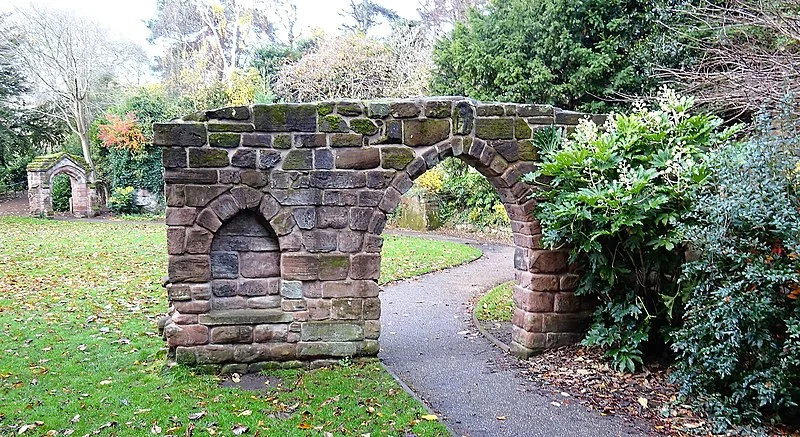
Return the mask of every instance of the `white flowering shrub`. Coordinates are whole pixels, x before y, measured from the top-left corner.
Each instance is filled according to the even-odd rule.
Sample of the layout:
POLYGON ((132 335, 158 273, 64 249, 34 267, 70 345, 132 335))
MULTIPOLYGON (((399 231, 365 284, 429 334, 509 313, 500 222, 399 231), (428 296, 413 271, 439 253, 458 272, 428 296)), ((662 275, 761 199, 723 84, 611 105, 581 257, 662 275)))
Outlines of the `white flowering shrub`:
POLYGON ((541 146, 542 164, 538 171, 527 176, 528 182, 544 184, 545 188, 535 214, 543 226, 543 243, 550 247, 569 246, 572 261, 585 268, 577 293, 597 297, 599 304, 594 315, 594 322, 584 341, 586 345, 603 347, 617 369, 633 372, 641 363, 645 349, 651 346, 664 349, 667 331, 672 327, 684 299, 677 283, 685 252, 677 225, 681 217, 691 209, 691 192, 693 187, 704 182, 710 174, 705 161, 705 151, 721 146, 735 131, 721 128, 722 120, 708 114, 690 115, 693 99, 678 96, 670 89, 661 92, 658 110, 648 110, 640 105, 627 115, 612 114, 602 128, 589 121, 582 122, 566 142, 546 142, 541 146))

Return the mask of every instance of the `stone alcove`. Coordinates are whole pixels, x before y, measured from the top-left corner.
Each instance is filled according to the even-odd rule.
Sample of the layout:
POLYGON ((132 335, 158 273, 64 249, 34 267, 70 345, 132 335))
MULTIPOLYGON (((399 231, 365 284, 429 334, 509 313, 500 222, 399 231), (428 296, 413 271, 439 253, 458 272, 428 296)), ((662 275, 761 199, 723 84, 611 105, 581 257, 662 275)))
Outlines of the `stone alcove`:
POLYGON ((92 178, 92 174, 87 163, 80 157, 63 152, 36 157, 27 167, 29 207, 30 214, 36 216, 49 216, 53 214, 51 186, 56 175, 65 174, 70 178, 71 186, 70 212, 77 217, 93 217, 100 208, 100 200, 96 193, 92 178))
POLYGON ((511 351, 524 357, 542 349, 570 344, 582 337, 592 305, 574 293, 579 277, 569 267, 565 250, 549 250, 541 247, 541 228, 531 214, 536 206, 535 188, 519 180, 521 176, 535 169, 539 155, 532 140, 535 129, 552 126, 568 129, 587 116, 544 105, 483 103, 457 97, 372 102, 345 101, 304 104, 280 104, 227 108, 194 114, 181 120, 154 126, 154 143, 164 148, 169 254, 168 295, 171 310, 164 333, 171 351, 180 363, 220 366, 226 371, 256 371, 276 361, 298 366, 302 362, 377 355, 380 329, 379 273, 386 215, 394 210, 415 179, 447 157, 458 157, 483 174, 499 193, 510 218, 516 248, 513 263, 517 277, 511 351), (246 235, 268 247, 277 239, 277 250, 234 250, 226 243, 246 235), (242 295, 243 283, 263 279, 266 283, 257 296, 242 295))

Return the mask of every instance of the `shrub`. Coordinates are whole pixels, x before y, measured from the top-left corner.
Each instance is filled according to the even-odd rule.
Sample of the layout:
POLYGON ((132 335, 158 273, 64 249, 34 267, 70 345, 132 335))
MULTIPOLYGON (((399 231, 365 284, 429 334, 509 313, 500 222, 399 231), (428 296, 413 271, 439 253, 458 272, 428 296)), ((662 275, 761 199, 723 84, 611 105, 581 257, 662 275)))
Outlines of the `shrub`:
POLYGON ((465 21, 456 23, 452 33, 436 43, 433 55, 436 67, 432 86, 434 95, 464 95, 480 100, 546 103, 569 109, 580 109, 595 113, 609 109, 608 100, 616 100, 621 95, 643 95, 656 90, 657 80, 652 71, 656 64, 672 65, 674 57, 680 60, 680 53, 672 53, 676 48, 664 43, 663 23, 671 24, 675 18, 667 13, 660 0, 582 0, 564 1, 496 0, 488 3, 484 10, 471 10, 465 21))
POLYGON ((683 278, 690 293, 686 307, 683 326, 674 333, 673 349, 679 354, 673 378, 681 385, 682 392, 700 399, 714 416, 720 431, 739 421, 761 421, 764 414, 772 413, 784 419, 793 414, 797 419, 800 399, 800 250, 800 224, 797 169, 800 161, 792 152, 800 143, 796 138, 788 139, 762 128, 759 134, 746 142, 733 144, 713 154, 709 163, 713 180, 698 190, 695 207, 687 217, 683 230, 699 258, 686 265, 683 278))
POLYGON ((118 214, 129 214, 138 212, 138 208, 135 203, 134 188, 129 186, 122 188, 120 187, 114 188, 110 200, 110 206, 113 213, 118 214))
POLYGON ((480 226, 499 226, 508 224, 509 220, 502 203, 496 190, 486 178, 475 170, 459 160, 449 159, 442 164, 445 175, 443 186, 439 193, 441 201, 441 214, 443 221, 462 223, 469 223, 480 226))
POLYGON ((645 346, 663 344, 665 330, 671 326, 673 310, 679 309, 682 298, 675 280, 683 260, 682 239, 676 228, 678 220, 690 207, 689 191, 707 177, 703 151, 721 144, 731 136, 732 130, 720 131, 721 119, 708 115, 688 115, 694 101, 666 90, 660 94, 659 109, 650 111, 640 107, 628 115, 611 115, 602 132, 593 122, 583 121, 569 140, 562 144, 552 142, 542 150, 542 164, 538 171, 526 176, 526 181, 552 188, 540 194, 544 197, 535 214, 543 226, 543 243, 552 249, 566 245, 570 248, 570 261, 580 263, 585 269, 576 293, 597 297, 600 302, 594 314, 594 321, 584 341, 586 345, 606 348, 606 354, 618 370, 634 371, 641 362, 645 346))
POLYGON ((66 212, 70 210, 69 200, 72 196, 71 191, 71 181, 69 176, 65 174, 59 174, 53 178, 53 181, 51 187, 51 195, 53 212, 66 212))

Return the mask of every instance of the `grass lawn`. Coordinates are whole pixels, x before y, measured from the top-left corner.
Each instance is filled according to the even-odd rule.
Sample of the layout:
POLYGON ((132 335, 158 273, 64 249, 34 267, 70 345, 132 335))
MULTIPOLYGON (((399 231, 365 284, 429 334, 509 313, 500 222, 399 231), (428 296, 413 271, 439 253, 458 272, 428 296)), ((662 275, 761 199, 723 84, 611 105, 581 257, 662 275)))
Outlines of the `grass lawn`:
POLYGON ((378 283, 384 284, 389 282, 420 275, 477 259, 483 253, 473 247, 458 243, 394 235, 384 235, 385 240, 383 250, 383 261, 381 267, 381 276, 378 283))
POLYGON ((483 321, 503 321, 510 322, 512 318, 515 306, 512 295, 513 295, 512 288, 515 282, 511 281, 498 285, 485 294, 476 304, 474 312, 477 319, 483 321))
MULTIPOLYGON (((447 435, 446 429, 439 422, 424 420, 425 410, 396 384, 377 362, 352 364, 312 371, 284 370, 267 373, 276 384, 259 393, 220 387, 217 377, 193 374, 185 366, 165 367, 165 344, 156 332, 156 319, 166 308, 165 290, 158 284, 166 269, 166 246, 164 225, 66 222, 0 217, 0 413, 0 435, 167 435, 233 435, 247 428, 241 435, 364 435, 447 435)), ((466 246, 407 237, 388 237, 385 242, 382 283, 473 259, 481 254, 466 246)))

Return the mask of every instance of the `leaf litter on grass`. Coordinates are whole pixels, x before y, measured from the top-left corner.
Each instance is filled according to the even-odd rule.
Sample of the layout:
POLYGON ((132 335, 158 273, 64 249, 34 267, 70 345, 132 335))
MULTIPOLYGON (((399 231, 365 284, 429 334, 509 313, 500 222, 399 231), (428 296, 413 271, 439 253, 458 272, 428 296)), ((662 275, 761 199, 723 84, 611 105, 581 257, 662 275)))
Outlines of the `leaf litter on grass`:
MULTIPOLYGON (((295 435, 299 423, 308 423, 317 429, 337 435, 447 435, 446 429, 437 422, 419 421, 426 410, 398 387, 395 381, 380 367, 370 363, 310 371, 274 371, 268 377, 292 382, 278 389, 269 387, 262 394, 231 387, 220 387, 217 377, 195 374, 185 366, 168 366, 163 340, 156 334, 156 320, 166 308, 166 295, 159 282, 166 269, 166 239, 163 225, 70 222, 12 218, 1 218, 0 225, 0 351, 0 435, 16 434, 21 430, 27 435, 229 435, 236 429, 247 428, 245 435, 295 435)), ((393 262, 392 256, 384 256, 384 264, 393 262)), ((418 244, 401 239, 400 243, 413 246, 418 244)), ((387 243, 386 250, 391 253, 394 242, 387 243)))

